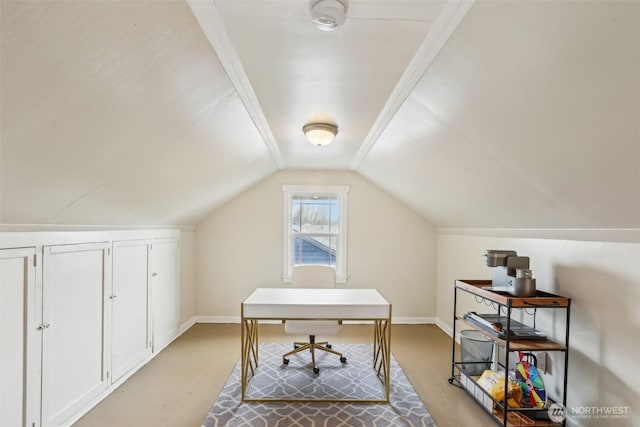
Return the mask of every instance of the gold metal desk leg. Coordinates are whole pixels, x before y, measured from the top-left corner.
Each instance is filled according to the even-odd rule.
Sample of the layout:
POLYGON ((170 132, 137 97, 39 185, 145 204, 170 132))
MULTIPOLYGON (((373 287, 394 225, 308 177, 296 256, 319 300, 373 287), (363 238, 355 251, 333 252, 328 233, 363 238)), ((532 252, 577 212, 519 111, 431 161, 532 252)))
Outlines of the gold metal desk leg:
POLYGON ((255 375, 255 371, 258 365, 258 320, 244 319, 243 307, 241 307, 242 314, 241 325, 241 394, 242 400, 244 402, 250 379, 255 375))
POLYGON ((391 336, 391 313, 389 313, 389 318, 384 320, 374 320, 374 337, 373 360, 373 366, 378 376, 382 376, 385 388, 385 398, 387 402, 389 402, 390 390, 390 360, 391 356, 390 349, 391 344, 390 340, 391 336))

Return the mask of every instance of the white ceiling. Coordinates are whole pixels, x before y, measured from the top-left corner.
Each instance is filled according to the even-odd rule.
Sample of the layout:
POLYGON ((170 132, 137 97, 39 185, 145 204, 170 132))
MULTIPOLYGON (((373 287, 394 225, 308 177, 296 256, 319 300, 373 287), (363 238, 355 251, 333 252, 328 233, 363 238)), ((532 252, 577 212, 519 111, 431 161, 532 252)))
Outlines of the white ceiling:
POLYGON ((0 224, 174 225, 196 224, 218 206, 279 169, 353 169, 421 213, 425 218, 439 227, 640 228, 640 2, 494 1, 350 0, 346 24, 336 32, 319 32, 309 21, 309 1, 242 0, 129 2, 1 1, 1 119, 0 224), (306 142, 300 128, 313 120, 329 120, 340 127, 334 144, 318 148, 306 142))

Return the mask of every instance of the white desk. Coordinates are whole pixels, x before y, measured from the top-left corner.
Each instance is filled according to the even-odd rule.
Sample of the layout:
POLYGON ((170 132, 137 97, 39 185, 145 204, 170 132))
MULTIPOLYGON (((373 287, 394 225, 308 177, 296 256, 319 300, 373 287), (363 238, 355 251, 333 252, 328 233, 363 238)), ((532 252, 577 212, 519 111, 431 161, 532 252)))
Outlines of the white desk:
MULTIPOLYGON (((258 365, 258 320, 339 320, 374 321, 373 367, 382 381, 385 389, 385 399, 372 401, 376 402, 389 402, 390 360, 391 305, 376 289, 337 289, 279 288, 257 288, 241 305, 242 353, 241 358, 242 401, 272 401, 276 399, 246 399, 246 391, 258 365)), ((332 401, 355 401, 342 399, 332 401)))

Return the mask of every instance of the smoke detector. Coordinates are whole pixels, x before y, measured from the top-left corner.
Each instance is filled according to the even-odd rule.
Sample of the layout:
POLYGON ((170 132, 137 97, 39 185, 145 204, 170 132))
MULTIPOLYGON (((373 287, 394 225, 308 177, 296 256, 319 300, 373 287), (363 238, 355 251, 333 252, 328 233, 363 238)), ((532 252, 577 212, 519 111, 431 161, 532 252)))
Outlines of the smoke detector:
POLYGON ((348 7, 348 0, 311 0, 310 7, 312 21, 321 31, 332 31, 344 24, 348 7))

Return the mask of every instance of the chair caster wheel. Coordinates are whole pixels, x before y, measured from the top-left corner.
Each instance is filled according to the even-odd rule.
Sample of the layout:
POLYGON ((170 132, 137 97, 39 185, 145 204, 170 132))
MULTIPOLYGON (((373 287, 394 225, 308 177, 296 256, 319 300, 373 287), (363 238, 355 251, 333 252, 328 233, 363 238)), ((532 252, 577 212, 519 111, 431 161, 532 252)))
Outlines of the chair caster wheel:
POLYGON ((318 369, 320 368, 314 367, 313 370, 314 373, 317 374, 318 374, 320 370, 318 369))
POLYGON ((346 357, 341 357, 340 360, 340 362, 344 364, 345 363, 347 363, 347 361, 346 357))
POLYGON ((285 358, 283 358, 283 363, 284 365, 288 365, 289 363, 289 359, 285 358))
POLYGON ((448 381, 451 385, 453 383, 454 379, 454 378, 452 375, 449 379, 448 377, 448 381))
POLYGON ((300 348, 299 347, 299 346, 294 344, 293 348, 296 349, 300 348))
POLYGON ((330 344, 326 344, 326 348, 331 349, 332 349, 332 345, 330 344))

